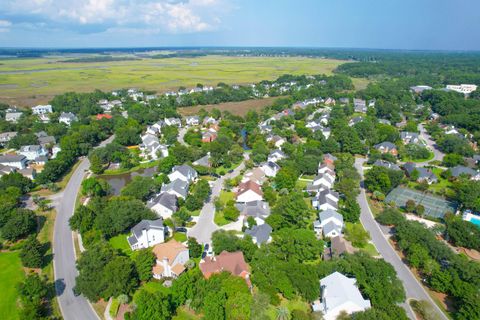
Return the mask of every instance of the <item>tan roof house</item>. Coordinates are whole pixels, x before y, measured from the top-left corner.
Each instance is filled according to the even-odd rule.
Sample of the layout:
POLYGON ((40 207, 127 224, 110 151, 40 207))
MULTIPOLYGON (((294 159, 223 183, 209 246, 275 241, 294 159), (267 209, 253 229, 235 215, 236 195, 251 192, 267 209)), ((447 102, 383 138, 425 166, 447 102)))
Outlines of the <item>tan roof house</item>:
POLYGON ((170 278, 175 278, 179 276, 185 269, 185 264, 189 259, 189 251, 187 246, 175 240, 170 241, 165 243, 158 244, 153 247, 153 252, 156 257, 156 264, 153 268, 153 276, 155 279, 159 279, 167 277, 170 278))
POLYGON ((204 260, 200 261, 199 267, 204 277, 207 279, 214 274, 224 272, 228 272, 235 276, 239 276, 245 279, 250 287, 250 276, 249 267, 245 260, 242 251, 231 252, 223 251, 217 256, 210 257, 206 257, 204 260))

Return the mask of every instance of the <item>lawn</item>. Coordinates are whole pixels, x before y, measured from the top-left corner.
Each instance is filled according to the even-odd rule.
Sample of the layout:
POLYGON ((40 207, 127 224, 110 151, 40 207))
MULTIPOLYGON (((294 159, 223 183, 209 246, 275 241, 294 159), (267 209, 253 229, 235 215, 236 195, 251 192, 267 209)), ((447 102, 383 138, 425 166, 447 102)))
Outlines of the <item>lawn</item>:
POLYGON ((0 313, 3 319, 18 319, 19 316, 16 301, 18 296, 17 289, 17 285, 21 282, 24 277, 24 273, 21 264, 18 252, 1 252, 0 255, 0 277, 0 292, 2 292, 0 302, 0 313))
POLYGON ((409 157, 408 156, 402 157, 402 160, 406 162, 412 162, 417 163, 429 161, 433 159, 434 157, 434 153, 431 151, 430 150, 428 158, 416 159, 412 159, 409 157))
POLYGON ((113 248, 120 250, 127 255, 130 256, 133 252, 130 247, 128 243, 127 238, 128 234, 121 234, 109 239, 109 242, 113 248))
POLYGON ((192 312, 188 310, 184 307, 179 307, 177 310, 177 315, 172 318, 172 320, 199 320, 203 318, 203 317, 192 312))
POLYGON ((187 107, 178 108, 178 111, 182 116, 197 115, 201 109, 205 109, 206 111, 210 111, 215 108, 224 111, 228 111, 236 115, 243 116, 250 110, 254 110, 259 112, 267 106, 271 106, 279 97, 270 97, 272 98, 257 99, 235 102, 230 102, 222 103, 214 105, 201 105, 197 106, 187 107))
MULTIPOLYGON (((218 226, 222 226, 232 222, 224 218, 223 211, 220 211, 216 210, 215 212, 214 221, 218 226)), ((228 191, 222 190, 219 196, 219 200, 225 205, 228 201, 233 200, 235 199, 235 195, 234 192, 230 192, 228 191)))
POLYGON ((167 294, 169 293, 169 288, 164 287, 162 283, 158 281, 153 280, 146 283, 145 283, 134 293, 133 297, 133 301, 135 301, 136 300, 138 295, 141 290, 144 290, 150 293, 154 293, 162 291, 167 294))
MULTIPOLYGON (((0 83, 10 85, 1 89, 0 100, 11 104, 26 105, 32 105, 36 103, 47 103, 53 95, 70 91, 87 92, 95 89, 108 90, 133 87, 161 92, 176 89, 181 86, 192 87, 199 83, 216 86, 220 81, 230 84, 246 84, 263 80, 272 80, 284 74, 331 74, 334 69, 345 61, 329 59, 298 57, 241 57, 211 56, 188 58, 153 59, 145 58, 132 61, 93 62, 81 63, 62 62, 66 57, 51 57, 24 59, 0 59, 0 83)), ((364 81, 356 80, 356 84, 364 81)))
MULTIPOLYGON (((307 303, 299 299, 297 300, 289 300, 283 299, 280 304, 280 306, 286 307, 291 313, 293 310, 300 310, 308 313, 310 310, 310 305, 307 303)), ((267 312, 267 315, 270 319, 275 320, 277 319, 277 315, 276 313, 277 307, 271 305, 267 312)))
POLYGON ((187 241, 187 237, 185 233, 177 232, 175 232, 173 236, 173 240, 174 239, 179 242, 183 242, 187 241))
POLYGON ((219 200, 225 204, 229 201, 235 199, 235 194, 234 192, 230 192, 228 191, 222 190, 219 196, 219 200))

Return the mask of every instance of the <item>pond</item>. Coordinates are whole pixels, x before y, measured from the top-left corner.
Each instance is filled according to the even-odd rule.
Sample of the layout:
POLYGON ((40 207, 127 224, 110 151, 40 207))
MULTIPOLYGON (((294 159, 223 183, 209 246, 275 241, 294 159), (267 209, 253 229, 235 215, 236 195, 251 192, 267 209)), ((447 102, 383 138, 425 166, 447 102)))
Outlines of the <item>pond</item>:
POLYGON ((113 195, 119 195, 122 188, 130 182, 134 177, 139 176, 146 177, 150 177, 154 176, 157 172, 157 166, 149 168, 141 169, 134 172, 115 175, 104 175, 99 177, 106 181, 110 185, 111 189, 113 195))
POLYGON ((242 146, 244 150, 250 150, 250 149, 247 144, 247 139, 248 134, 246 129, 244 127, 241 131, 241 135, 243 139, 243 141, 242 146))

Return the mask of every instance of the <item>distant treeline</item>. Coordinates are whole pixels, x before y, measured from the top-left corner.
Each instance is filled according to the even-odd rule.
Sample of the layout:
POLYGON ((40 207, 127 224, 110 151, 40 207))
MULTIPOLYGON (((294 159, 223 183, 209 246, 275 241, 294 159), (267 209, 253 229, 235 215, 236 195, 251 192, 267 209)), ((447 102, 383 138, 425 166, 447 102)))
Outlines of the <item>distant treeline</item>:
POLYGON ((84 63, 103 62, 127 61, 138 60, 137 58, 129 57, 124 57, 104 56, 97 56, 93 57, 86 57, 71 59, 63 60, 59 62, 70 63, 84 63))
POLYGON ((176 52, 178 53, 165 54, 161 54, 150 56, 150 58, 154 59, 158 59, 177 58, 193 58, 207 56, 207 53, 201 52, 176 52))

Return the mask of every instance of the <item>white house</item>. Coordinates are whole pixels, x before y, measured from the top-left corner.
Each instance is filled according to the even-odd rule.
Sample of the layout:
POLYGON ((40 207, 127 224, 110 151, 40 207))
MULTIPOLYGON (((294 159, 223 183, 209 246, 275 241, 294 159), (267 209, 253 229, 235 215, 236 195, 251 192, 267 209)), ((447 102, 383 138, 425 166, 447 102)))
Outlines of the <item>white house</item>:
POLYGON ((341 313, 344 312, 350 314, 363 311, 371 307, 370 300, 364 299, 356 284, 356 278, 349 278, 339 272, 335 272, 320 280, 320 284, 321 292, 320 299, 316 301, 311 305, 314 312, 322 311, 324 320, 336 320, 341 313))
POLYGON ((172 172, 168 176, 171 182, 177 179, 179 179, 185 181, 188 183, 190 183, 196 180, 198 175, 197 174, 196 170, 191 167, 187 165, 181 165, 179 166, 175 166, 172 168, 172 172))
POLYGON ((69 126, 74 122, 78 121, 78 118, 73 113, 69 112, 68 113, 62 112, 58 120, 59 120, 59 123, 64 123, 69 126))
POLYGON ((236 194, 236 201, 239 202, 245 203, 255 201, 262 201, 263 199, 263 193, 261 189, 260 185, 259 185, 251 180, 249 180, 240 184, 239 185, 236 194))
POLYGON ((152 270, 154 279, 170 278, 174 278, 178 277, 181 273, 185 271, 185 263, 190 259, 189 255, 189 251, 187 246, 175 240, 170 240, 169 242, 158 244, 154 246, 153 251, 156 257, 156 264, 152 270))
POLYGON ((160 157, 167 157, 169 154, 168 147, 160 143, 158 137, 152 134, 148 133, 142 136, 141 135, 142 144, 139 146, 141 151, 141 156, 151 158, 152 160, 156 160, 160 157))
POLYGON ((312 205, 313 207, 323 211, 331 209, 332 210, 337 210, 338 208, 339 194, 336 192, 330 189, 323 189, 318 192, 312 199, 312 205))
POLYGON ((325 163, 319 163, 318 171, 317 169, 318 174, 328 174, 332 176, 333 177, 335 177, 335 172, 334 170, 335 168, 333 164, 325 163))
POLYGON ((48 151, 45 149, 40 145, 28 145, 26 146, 22 146, 18 152, 20 154, 24 156, 29 160, 34 160, 39 157, 46 156, 48 155, 48 151))
POLYGON ((286 158, 286 156, 284 152, 279 149, 278 149, 271 151, 269 155, 268 156, 268 161, 271 162, 275 162, 275 163, 286 158))
POLYGON ((274 162, 270 161, 268 161, 261 164, 260 167, 265 173, 266 176, 271 177, 275 177, 279 170, 280 170, 280 166, 274 162))
POLYGON ((320 228, 322 232, 324 237, 334 237, 342 234, 342 232, 344 225, 343 216, 336 211, 331 209, 327 209, 327 210, 320 212, 319 216, 320 228))
POLYGON ((20 170, 26 168, 27 164, 27 158, 23 155, 10 155, 6 155, 0 156, 0 165, 2 165, 16 168, 20 170))
POLYGON ((5 115, 5 121, 10 122, 16 123, 20 119, 23 114, 22 112, 19 112, 15 110, 11 110, 13 111, 7 111, 7 113, 5 115))
POLYGON ((147 126, 146 133, 148 134, 155 135, 159 135, 161 132, 162 131, 158 128, 154 126, 147 126))
POLYGON ((267 142, 272 142, 276 148, 280 148, 286 141, 285 139, 277 135, 275 135, 267 138, 267 142))
POLYGON ((34 107, 32 107, 32 113, 36 115, 40 115, 54 112, 52 110, 52 106, 50 105, 38 105, 34 107))
POLYGON ((159 216, 163 218, 163 219, 167 219, 171 217, 173 213, 178 210, 177 199, 175 195, 168 193, 164 192, 159 194, 147 202, 147 207, 154 211, 159 216))
POLYGON ((2 132, 4 133, 0 133, 0 144, 4 145, 10 141, 13 138, 17 136, 17 132, 2 132))
POLYGON ((166 192, 176 196, 176 197, 186 199, 188 192, 189 186, 188 182, 184 181, 185 180, 176 179, 176 180, 170 182, 170 183, 166 184, 161 187, 161 193, 166 192))
POLYGON ((199 116, 189 116, 185 117, 186 124, 189 126, 196 126, 200 124, 200 121, 199 116))
POLYGON ((328 172, 326 173, 321 173, 318 175, 314 177, 313 181, 308 184, 307 185, 307 191, 311 192, 313 191, 317 191, 321 189, 329 189, 333 187, 335 181, 335 177, 328 173, 328 172))
POLYGON ((178 118, 165 118, 164 121, 167 126, 174 126, 181 127, 181 120, 178 118))
POLYGON ((150 247, 165 241, 165 233, 166 229, 163 223, 163 219, 158 219, 156 220, 143 220, 136 225, 131 229, 131 236, 127 237, 128 242, 132 250, 136 250, 150 247))

